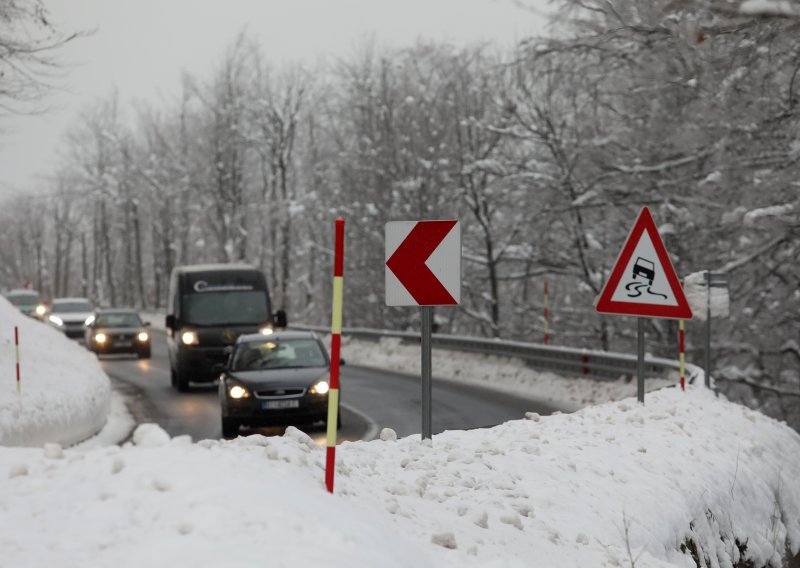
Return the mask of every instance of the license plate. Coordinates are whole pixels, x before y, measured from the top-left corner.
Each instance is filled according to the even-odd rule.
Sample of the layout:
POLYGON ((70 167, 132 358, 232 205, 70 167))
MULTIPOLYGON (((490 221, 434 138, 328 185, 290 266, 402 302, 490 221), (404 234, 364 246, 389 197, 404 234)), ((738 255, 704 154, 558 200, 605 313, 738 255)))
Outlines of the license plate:
POLYGON ((272 401, 267 401, 263 402, 263 409, 274 409, 299 408, 299 400, 274 400, 272 401))
POLYGON ((130 347, 132 346, 132 342, 130 341, 117 341, 115 345, 119 347, 130 347))

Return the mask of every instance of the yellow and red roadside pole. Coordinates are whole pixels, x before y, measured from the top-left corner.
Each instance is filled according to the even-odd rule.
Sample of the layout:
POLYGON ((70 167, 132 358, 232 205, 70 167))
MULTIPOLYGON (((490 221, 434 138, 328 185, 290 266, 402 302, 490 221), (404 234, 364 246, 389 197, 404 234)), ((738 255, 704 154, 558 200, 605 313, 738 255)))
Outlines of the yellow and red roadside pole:
POLYGON ((681 391, 685 391, 685 345, 684 324, 684 320, 680 318, 679 323, 679 370, 681 391))
POLYGON ((328 395, 327 442, 325 481, 328 492, 333 493, 335 462, 335 453, 337 437, 339 398, 339 383, 343 296, 343 265, 344 243, 344 219, 340 217, 335 220, 335 236, 332 313, 331 336, 331 352, 330 389, 328 395))
POLYGON ((16 387, 18 395, 21 391, 20 372, 20 362, 19 341, 19 337, 18 328, 16 325, 14 329, 15 333, 15 339, 16 361, 16 387))

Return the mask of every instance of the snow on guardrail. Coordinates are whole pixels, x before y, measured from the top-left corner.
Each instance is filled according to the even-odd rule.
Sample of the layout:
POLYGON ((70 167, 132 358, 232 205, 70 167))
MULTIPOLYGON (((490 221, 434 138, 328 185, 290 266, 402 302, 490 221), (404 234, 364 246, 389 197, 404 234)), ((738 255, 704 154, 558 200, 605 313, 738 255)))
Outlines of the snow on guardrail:
MULTIPOLYGON (((539 368, 557 371, 562 371, 598 379, 619 378, 621 374, 633 376, 636 372, 637 359, 636 355, 570 347, 534 344, 521 342, 439 334, 433 334, 433 344, 435 348, 457 351, 473 352, 487 355, 519 358, 539 368)), ((343 328, 343 334, 354 338, 375 341, 387 337, 398 338, 405 342, 414 343, 419 342, 419 333, 361 328, 343 328)), ((645 356, 645 373, 649 376, 665 376, 678 370, 678 360, 645 356)), ((690 385, 703 376, 703 371, 700 367, 687 363, 687 377, 690 385)), ((304 324, 295 324, 290 327, 297 329, 304 329, 325 333, 330 330, 322 326, 312 326, 304 324)))

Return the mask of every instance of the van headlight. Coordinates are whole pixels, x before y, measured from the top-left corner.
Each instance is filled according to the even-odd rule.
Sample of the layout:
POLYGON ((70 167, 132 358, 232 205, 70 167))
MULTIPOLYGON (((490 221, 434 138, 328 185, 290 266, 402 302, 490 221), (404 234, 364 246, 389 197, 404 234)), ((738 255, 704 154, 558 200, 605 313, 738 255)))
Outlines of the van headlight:
POLYGON ((270 335, 274 332, 271 326, 264 326, 259 329, 260 333, 264 335, 270 335))
POLYGON ((94 315, 90 315, 89 318, 88 316, 84 322, 84 325, 88 327, 89 326, 95 321, 95 317, 94 315))
POLYGON ((181 342, 185 345, 197 345, 199 341, 198 342, 198 337, 196 332, 192 331, 184 331, 181 335, 181 342))
POLYGON ((63 326, 63 320, 60 318, 54 315, 50 315, 49 317, 49 321, 56 325, 56 326, 61 327, 63 326))

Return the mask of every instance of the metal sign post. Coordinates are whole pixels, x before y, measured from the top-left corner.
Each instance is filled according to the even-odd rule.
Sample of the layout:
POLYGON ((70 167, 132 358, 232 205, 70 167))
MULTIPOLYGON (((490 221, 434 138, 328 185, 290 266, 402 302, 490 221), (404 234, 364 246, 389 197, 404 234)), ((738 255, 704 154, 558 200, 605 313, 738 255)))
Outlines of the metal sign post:
POLYGON ((690 319, 693 315, 691 309, 649 209, 645 206, 641 211, 622 248, 608 279, 595 302, 595 311, 602 313, 637 316, 637 381, 638 401, 644 404, 644 317, 653 317, 677 319, 690 319))
POLYGON ((421 324, 422 330, 421 353, 422 385, 422 439, 431 439, 432 435, 432 324, 432 307, 424 305, 421 309, 421 324))
POLYGON ((637 394, 639 403, 644 403, 644 387, 645 383, 644 372, 644 357, 645 353, 644 342, 644 319, 638 316, 637 321, 637 394))
POLYGON ((433 306, 459 305, 461 296, 461 229, 457 220, 438 220, 434 221, 408 221, 390 222, 386 224, 385 264, 386 306, 420 306, 421 320, 422 439, 432 439, 432 352, 433 306))
POLYGON ((729 275, 726 273, 705 271, 705 280, 707 291, 707 302, 706 306, 707 310, 706 327, 705 372, 705 384, 706 388, 710 388, 711 355, 711 321, 712 317, 711 302, 711 288, 723 288, 727 290, 729 287, 729 275))

